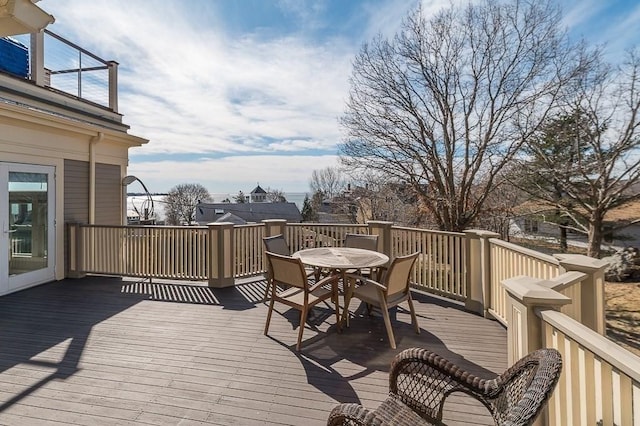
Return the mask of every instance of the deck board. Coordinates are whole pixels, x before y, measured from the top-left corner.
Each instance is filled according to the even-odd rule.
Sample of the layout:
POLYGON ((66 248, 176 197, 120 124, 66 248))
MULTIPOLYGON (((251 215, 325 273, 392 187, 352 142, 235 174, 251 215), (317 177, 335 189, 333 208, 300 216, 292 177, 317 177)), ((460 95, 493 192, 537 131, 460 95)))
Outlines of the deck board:
MULTIPOLYGON (((395 354, 412 346, 428 347, 478 375, 492 375, 506 369, 506 330, 499 324, 465 311, 458 303, 419 293, 414 295, 421 335, 414 334, 408 312, 401 308, 391 317, 399 349, 389 349, 381 316, 368 317, 353 303, 351 327, 338 334, 331 306, 318 305, 307 323, 302 352, 295 351, 299 313, 277 304, 268 336, 262 335, 267 308, 260 299, 264 293, 264 281, 245 281, 230 289, 211 289, 201 283, 157 282, 106 277, 89 277, 47 284, 0 298, 0 424, 58 425, 63 424, 94 425, 204 425, 325 424, 329 411, 339 402, 357 402, 374 409, 387 395, 389 364, 395 354)), ((450 424, 493 424, 483 406, 464 398, 447 406, 446 418, 450 424)))

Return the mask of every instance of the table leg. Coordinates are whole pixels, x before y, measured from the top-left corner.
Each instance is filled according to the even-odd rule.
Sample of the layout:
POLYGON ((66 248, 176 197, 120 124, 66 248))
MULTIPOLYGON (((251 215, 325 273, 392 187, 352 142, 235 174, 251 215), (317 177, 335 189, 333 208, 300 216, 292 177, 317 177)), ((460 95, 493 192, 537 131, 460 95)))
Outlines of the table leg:
POLYGON ((344 293, 344 304, 342 321, 346 324, 346 327, 349 327, 349 308, 350 300, 353 294, 353 288, 355 285, 355 281, 350 278, 347 278, 344 272, 342 272, 342 277, 344 293), (350 282, 353 281, 353 283, 350 282))

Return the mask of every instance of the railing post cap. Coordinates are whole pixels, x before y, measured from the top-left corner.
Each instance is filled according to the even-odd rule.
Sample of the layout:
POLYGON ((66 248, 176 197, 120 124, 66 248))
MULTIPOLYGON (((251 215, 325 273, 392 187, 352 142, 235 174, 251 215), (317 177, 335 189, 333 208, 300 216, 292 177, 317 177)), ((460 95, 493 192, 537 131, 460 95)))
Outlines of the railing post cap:
POLYGON ((464 230, 463 232, 466 236, 476 238, 496 238, 500 237, 500 234, 492 231, 477 229, 467 229, 469 230, 464 230))
POLYGON ((549 288, 550 284, 547 280, 542 280, 526 276, 517 276, 503 281, 502 284, 507 292, 516 299, 526 305, 533 305, 560 306, 572 303, 572 299, 559 293, 553 289, 549 288))
POLYGON ((265 219, 260 222, 267 223, 285 223, 287 222, 286 219, 265 219))
POLYGON ((558 259, 561 265, 566 268, 569 267, 574 270, 585 272, 592 272, 606 268, 610 264, 606 260, 593 258, 588 256, 577 254, 554 254, 553 256, 558 259))
POLYGON ((232 222, 210 222, 212 223, 207 223, 207 226, 210 227, 225 227, 234 226, 234 223, 232 222))

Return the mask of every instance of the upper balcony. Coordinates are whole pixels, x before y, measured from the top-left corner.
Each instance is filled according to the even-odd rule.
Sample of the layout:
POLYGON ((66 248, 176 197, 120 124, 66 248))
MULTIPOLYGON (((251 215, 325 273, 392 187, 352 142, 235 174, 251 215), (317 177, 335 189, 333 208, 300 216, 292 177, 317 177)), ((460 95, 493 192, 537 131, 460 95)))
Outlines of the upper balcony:
POLYGON ((74 43, 48 30, 33 33, 0 38, 0 100, 55 114, 59 114, 78 120, 123 131, 129 128, 122 123, 122 116, 118 111, 118 62, 111 60, 106 60, 74 43))

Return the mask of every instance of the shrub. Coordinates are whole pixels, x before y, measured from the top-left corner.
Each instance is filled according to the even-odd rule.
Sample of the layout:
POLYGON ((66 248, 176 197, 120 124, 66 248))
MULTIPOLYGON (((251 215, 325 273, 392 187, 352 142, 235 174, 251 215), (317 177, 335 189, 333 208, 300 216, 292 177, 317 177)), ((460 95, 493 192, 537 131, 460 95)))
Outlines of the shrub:
POLYGON ((603 258, 609 262, 609 266, 605 271, 605 280, 612 281, 620 282, 640 279, 640 250, 637 248, 629 247, 620 250, 611 256, 603 258))

